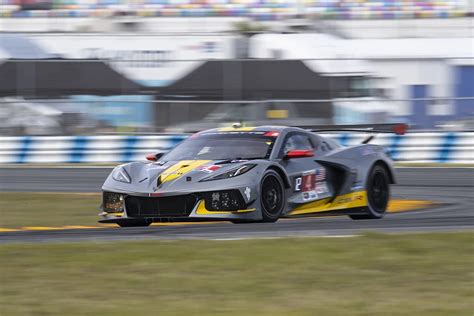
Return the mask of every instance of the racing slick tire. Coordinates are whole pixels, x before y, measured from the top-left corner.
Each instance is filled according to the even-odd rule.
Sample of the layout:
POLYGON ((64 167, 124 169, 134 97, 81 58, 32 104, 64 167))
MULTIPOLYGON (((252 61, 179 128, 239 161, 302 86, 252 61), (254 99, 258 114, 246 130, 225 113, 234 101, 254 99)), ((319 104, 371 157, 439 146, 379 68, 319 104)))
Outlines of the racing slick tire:
POLYGON ((239 219, 231 220, 231 222, 235 224, 258 223, 269 223, 276 222, 283 212, 285 204, 285 191, 283 182, 279 174, 272 170, 267 170, 263 176, 260 185, 260 201, 261 205, 262 219, 257 221, 253 220, 239 219))
POLYGON ((383 217, 386 211, 388 204, 390 196, 390 182, 388 173, 385 167, 381 165, 377 164, 371 169, 368 179, 367 177, 366 191, 367 189, 367 201, 368 205, 363 209, 366 214, 359 214, 349 215, 350 218, 354 220, 373 219, 379 219, 383 217))
POLYGON ((117 224, 121 227, 143 227, 150 226, 152 222, 152 220, 144 219, 127 219, 129 220, 118 221, 117 224))
POLYGON ((262 222, 276 222, 279 218, 284 210, 285 204, 285 191, 283 181, 280 176, 276 171, 272 170, 267 170, 264 174, 261 181, 260 188, 260 197, 262 217, 262 222))

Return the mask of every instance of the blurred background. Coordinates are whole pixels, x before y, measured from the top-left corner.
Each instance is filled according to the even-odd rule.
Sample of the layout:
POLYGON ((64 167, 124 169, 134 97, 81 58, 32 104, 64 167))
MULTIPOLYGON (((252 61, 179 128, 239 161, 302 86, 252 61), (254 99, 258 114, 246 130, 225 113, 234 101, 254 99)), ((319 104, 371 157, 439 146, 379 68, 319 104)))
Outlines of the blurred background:
POLYGON ((140 132, 192 132, 240 121, 250 125, 270 124, 304 126, 331 124, 406 122, 414 129, 429 130, 462 131, 474 129, 474 29, 472 0, 117 0, 2 0, 0 24, 0 136, 37 135, 73 135, 140 132))
MULTIPOLYGON (((473 315, 474 214, 474 0, 0 0, 0 315, 10 315, 424 315, 473 315), (280 221, 274 225, 254 224, 248 226, 225 224, 153 223, 159 227, 119 229, 96 224, 102 184, 117 163, 145 159, 147 154, 168 151, 193 132, 238 122, 248 125, 268 124, 301 126, 405 122, 411 126, 407 135, 379 134, 371 143, 383 146, 396 163, 397 184, 392 187, 388 218, 378 221, 352 221, 344 217, 280 221), (307 236, 339 237, 321 239, 307 236)), ((359 145, 367 136, 359 133, 334 133, 330 135, 343 145, 359 145)))

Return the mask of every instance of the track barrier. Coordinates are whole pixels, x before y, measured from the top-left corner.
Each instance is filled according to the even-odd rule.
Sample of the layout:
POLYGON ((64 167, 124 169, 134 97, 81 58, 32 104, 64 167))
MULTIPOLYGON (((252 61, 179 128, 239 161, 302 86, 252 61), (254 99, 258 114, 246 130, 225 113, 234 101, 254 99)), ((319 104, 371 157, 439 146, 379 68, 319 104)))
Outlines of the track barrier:
MULTIPOLYGON (((188 136, 183 134, 162 134, 160 135, 129 136, 115 135, 87 136, 38 136, 0 137, 0 164, 43 163, 92 163, 125 162, 145 159, 146 154, 157 152, 165 152, 173 148, 188 136)), ((383 146, 395 161, 414 163, 447 163, 474 164, 474 132, 417 132, 404 135, 380 134, 370 143, 383 146)), ((347 146, 359 144, 368 136, 363 133, 332 133, 325 135, 335 139, 343 145, 347 146)))

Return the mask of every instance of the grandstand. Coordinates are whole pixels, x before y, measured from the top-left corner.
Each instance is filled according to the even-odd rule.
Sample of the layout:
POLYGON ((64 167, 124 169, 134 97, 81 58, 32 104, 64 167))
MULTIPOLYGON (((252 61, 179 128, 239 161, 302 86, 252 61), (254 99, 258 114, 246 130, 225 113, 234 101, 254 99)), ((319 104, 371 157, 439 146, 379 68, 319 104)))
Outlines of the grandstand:
POLYGON ((470 0, 292 0, 288 1, 278 0, 54 0, 4 0, 6 3, 0 11, 1 17, 100 17, 118 15, 131 15, 143 17, 247 17, 259 20, 275 20, 298 17, 310 17, 324 19, 401 19, 424 18, 447 18, 472 16, 472 7, 469 3, 470 0))

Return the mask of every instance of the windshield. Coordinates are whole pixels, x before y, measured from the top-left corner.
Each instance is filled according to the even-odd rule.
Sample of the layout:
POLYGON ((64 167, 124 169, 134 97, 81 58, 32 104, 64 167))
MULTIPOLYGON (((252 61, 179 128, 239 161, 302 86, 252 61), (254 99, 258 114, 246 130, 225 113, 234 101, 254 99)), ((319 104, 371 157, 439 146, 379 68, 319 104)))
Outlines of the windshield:
POLYGON ((218 133, 214 134, 195 135, 181 143, 162 158, 162 160, 172 161, 185 160, 213 160, 258 159, 260 158, 265 159, 269 157, 276 137, 268 137, 263 135, 263 133, 258 134, 250 133, 230 134, 232 133, 218 133))

